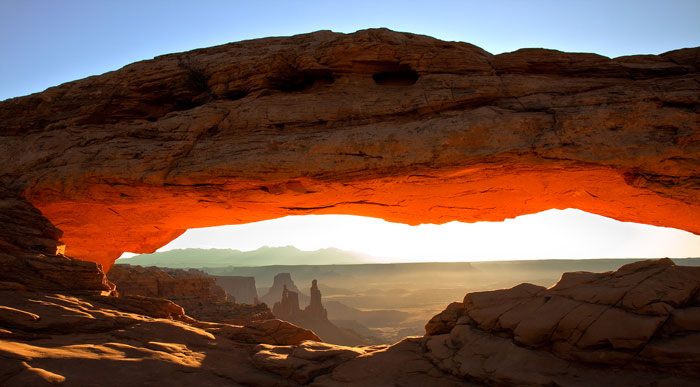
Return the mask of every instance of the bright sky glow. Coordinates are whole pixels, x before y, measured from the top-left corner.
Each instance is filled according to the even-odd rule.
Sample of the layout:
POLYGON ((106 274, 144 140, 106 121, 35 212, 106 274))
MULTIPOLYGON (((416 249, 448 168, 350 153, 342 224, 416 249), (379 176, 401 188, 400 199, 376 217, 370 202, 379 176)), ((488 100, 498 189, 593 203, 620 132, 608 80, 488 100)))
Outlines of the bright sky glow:
MULTIPOLYGON (((657 54, 675 49, 700 46, 700 0, 492 0, 407 0, 395 1, 357 0, 345 2, 317 0, 297 1, 283 0, 265 1, 204 0, 198 1, 144 0, 2 0, 0 4, 0 46, 0 100, 41 91, 51 86, 117 69, 130 63, 163 54, 254 38, 291 35, 325 29, 342 32, 378 27, 429 35, 440 39, 470 42, 496 54, 526 47, 542 47, 573 52, 592 52, 611 57, 636 54, 657 54)), ((499 224, 486 223, 409 226, 347 216, 295 217, 213 230, 191 230, 168 246, 232 247, 247 251, 263 245, 292 245, 309 250, 332 246, 400 260, 425 260, 624 257, 700 256, 698 237, 680 231, 620 223, 572 210, 524 216, 499 224)))
POLYGON ((487 222, 467 223, 453 222, 442 225, 428 225, 412 226, 387 222, 380 219, 343 215, 327 215, 293 216, 250 224, 192 229, 158 251, 189 247, 208 248, 227 248, 249 251, 264 246, 281 246, 292 245, 302 250, 314 250, 331 247, 368 254, 378 258, 376 262, 467 261, 533 259, 640 258, 679 257, 700 256, 700 237, 681 230, 618 221, 574 209, 546 211, 538 214, 526 215, 501 222, 487 222))

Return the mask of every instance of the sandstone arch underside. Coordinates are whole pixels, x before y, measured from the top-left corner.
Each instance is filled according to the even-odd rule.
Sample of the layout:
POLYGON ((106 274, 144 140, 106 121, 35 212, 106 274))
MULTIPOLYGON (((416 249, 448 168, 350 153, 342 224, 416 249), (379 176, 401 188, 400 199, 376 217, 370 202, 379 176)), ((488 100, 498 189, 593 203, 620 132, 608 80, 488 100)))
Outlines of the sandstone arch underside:
POLYGON ((324 31, 299 36, 253 40, 169 55, 129 65, 119 70, 54 87, 40 93, 0 102, 0 177, 4 186, 24 196, 62 231, 67 255, 109 266, 123 251, 152 252, 189 228, 250 222, 295 214, 339 213, 372 216, 410 224, 489 220, 494 221, 553 208, 576 208, 621 220, 673 227, 700 234, 700 48, 682 49, 657 56, 645 55, 614 58, 532 48, 494 56, 475 46, 386 30, 368 30, 346 35, 324 31))

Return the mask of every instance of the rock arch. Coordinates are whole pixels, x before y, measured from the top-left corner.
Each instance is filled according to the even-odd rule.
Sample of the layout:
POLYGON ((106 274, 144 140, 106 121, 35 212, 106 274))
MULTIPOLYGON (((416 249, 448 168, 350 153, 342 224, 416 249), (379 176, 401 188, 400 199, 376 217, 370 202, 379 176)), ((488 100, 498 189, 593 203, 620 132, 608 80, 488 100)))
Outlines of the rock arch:
POLYGON ((123 251, 151 252, 178 236, 187 228, 251 222, 293 214, 336 213, 372 216, 409 224, 488 220, 494 221, 553 208, 576 208, 621 220, 674 227, 700 234, 700 48, 682 49, 655 56, 643 55, 611 59, 593 54, 578 54, 539 49, 525 49, 495 56, 473 45, 380 29, 345 35, 326 31, 290 37, 258 39, 163 56, 129 65, 116 71, 50 88, 44 92, 0 102, 2 137, 0 144, 0 179, 7 188, 24 196, 62 231, 68 255, 110 266, 123 251))

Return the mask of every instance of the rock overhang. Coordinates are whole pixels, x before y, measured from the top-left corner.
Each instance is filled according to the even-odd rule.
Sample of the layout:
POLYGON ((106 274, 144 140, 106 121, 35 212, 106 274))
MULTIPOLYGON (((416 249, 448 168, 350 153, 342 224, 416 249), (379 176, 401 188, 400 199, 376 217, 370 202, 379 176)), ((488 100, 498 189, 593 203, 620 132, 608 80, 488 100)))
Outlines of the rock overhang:
POLYGON ((120 70, 51 88, 44 92, 0 103, 4 139, 0 147, 0 175, 4 184, 25 195, 63 234, 69 255, 110 265, 123 251, 150 252, 172 240, 188 228, 250 222, 293 214, 336 213, 372 216, 410 224, 503 219, 553 208, 577 208, 617 219, 674 227, 700 234, 700 82, 698 49, 679 50, 656 56, 643 55, 610 59, 597 55, 530 49, 495 56, 472 45, 385 30, 368 30, 346 35, 324 31, 291 37, 259 39, 164 56, 126 66, 120 70))

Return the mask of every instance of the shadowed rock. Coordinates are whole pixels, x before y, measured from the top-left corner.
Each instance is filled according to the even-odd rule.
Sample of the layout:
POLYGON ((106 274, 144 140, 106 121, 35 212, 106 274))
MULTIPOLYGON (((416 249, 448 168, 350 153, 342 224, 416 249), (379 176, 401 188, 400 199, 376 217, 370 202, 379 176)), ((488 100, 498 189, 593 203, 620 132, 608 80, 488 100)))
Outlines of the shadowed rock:
POLYGON ((151 252, 192 227, 243 223, 295 214, 343 213, 372 216, 410 224, 503 219, 553 208, 576 208, 622 220, 676 227, 700 234, 700 210, 700 90, 697 48, 611 59, 595 55, 530 49, 494 56, 474 46, 385 30, 368 30, 346 35, 325 31, 292 37, 260 39, 159 57, 106 74, 69 83, 32 95, 0 102, 0 324, 0 384, 5 385, 156 385, 165 381, 186 385, 332 386, 351 385, 610 385, 698 386, 700 283, 698 269, 675 267, 668 259, 632 264, 612 273, 570 273, 551 289, 525 284, 510 289, 470 294, 430 321, 425 337, 409 338, 389 347, 351 348, 308 343, 318 335, 278 319, 243 326, 196 321, 169 300, 143 297, 117 297, 104 272, 123 251, 151 252))
POLYGON ((235 303, 233 298, 229 297, 225 290, 217 284, 217 280, 201 271, 192 269, 188 270, 124 265, 115 265, 109 273, 109 277, 116 285, 119 296, 129 296, 133 295, 146 297, 165 298, 183 307, 186 313, 190 316, 200 320, 214 322, 245 325, 254 321, 273 319, 274 316, 266 305, 262 304, 255 305, 235 303))
POLYGON ((227 293, 233 296, 237 303, 256 305, 261 301, 259 301, 254 277, 230 276, 213 276, 216 280, 217 284, 226 290, 227 293))
POLYGON ((453 374, 463 375, 496 383, 569 385, 579 378, 601 378, 602 385, 640 383, 646 374, 700 379, 700 351, 697 345, 700 334, 700 298, 700 268, 676 266, 668 259, 635 262, 621 267, 617 271, 605 273, 566 272, 557 284, 549 289, 529 284, 519 285, 511 289, 467 294, 463 303, 453 303, 426 325, 428 355, 440 368, 453 374), (618 371, 614 377, 595 367, 619 367, 625 371, 618 371), (502 364, 494 359, 507 359, 502 364))
POLYGON ((163 56, 129 65, 119 70, 54 87, 41 93, 0 102, 0 174, 3 184, 28 198, 55 225, 60 225, 69 256, 102 263, 106 270, 123 251, 153 252, 189 228, 244 223, 291 215, 332 213, 371 216, 408 224, 490 220, 495 221, 554 208, 575 208, 621 220, 673 227, 699 233, 700 203, 700 90, 697 48, 611 59, 593 54, 526 49, 494 56, 468 43, 440 41, 429 37, 380 29, 345 35, 326 31, 290 37, 258 39, 163 56))
POLYGON ((310 290, 310 304, 301 310, 299 306, 299 302, 298 293, 287 289, 284 285, 281 301, 275 303, 272 310, 275 316, 299 326, 312 330, 324 341, 328 343, 344 345, 354 345, 371 344, 373 340, 371 337, 364 337, 351 329, 339 327, 334 324, 328 319, 326 309, 322 306, 321 294, 317 284, 317 280, 313 280, 310 290))
POLYGON ((309 296, 300 292, 296 285, 293 281, 290 273, 279 273, 274 276, 273 284, 266 294, 261 297, 261 301, 269 305, 273 305, 282 300, 285 289, 295 293, 298 301, 297 304, 298 306, 300 301, 303 305, 307 305, 309 301, 309 296))

